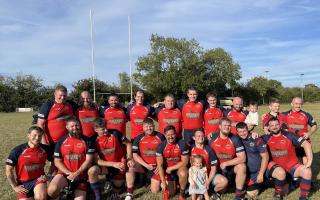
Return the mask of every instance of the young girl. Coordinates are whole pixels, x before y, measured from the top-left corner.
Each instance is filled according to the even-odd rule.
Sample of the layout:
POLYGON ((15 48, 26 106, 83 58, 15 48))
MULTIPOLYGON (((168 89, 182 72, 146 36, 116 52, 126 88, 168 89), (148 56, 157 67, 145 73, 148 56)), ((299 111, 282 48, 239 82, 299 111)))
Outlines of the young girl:
POLYGON ((196 155, 191 158, 191 162, 192 166, 189 169, 189 181, 190 185, 189 190, 189 194, 191 194, 192 200, 201 200, 204 195, 205 200, 210 200, 209 195, 206 186, 206 182, 208 178, 206 166, 203 166, 203 157, 200 155, 196 155))

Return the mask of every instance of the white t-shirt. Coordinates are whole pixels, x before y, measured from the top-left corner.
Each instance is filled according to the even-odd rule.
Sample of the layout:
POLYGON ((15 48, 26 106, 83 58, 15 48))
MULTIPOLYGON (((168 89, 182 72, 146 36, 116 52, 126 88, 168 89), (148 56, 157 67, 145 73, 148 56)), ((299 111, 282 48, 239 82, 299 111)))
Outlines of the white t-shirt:
POLYGON ((245 123, 248 124, 254 125, 256 126, 258 125, 259 117, 258 112, 252 113, 254 112, 249 112, 249 113, 246 118, 245 123))

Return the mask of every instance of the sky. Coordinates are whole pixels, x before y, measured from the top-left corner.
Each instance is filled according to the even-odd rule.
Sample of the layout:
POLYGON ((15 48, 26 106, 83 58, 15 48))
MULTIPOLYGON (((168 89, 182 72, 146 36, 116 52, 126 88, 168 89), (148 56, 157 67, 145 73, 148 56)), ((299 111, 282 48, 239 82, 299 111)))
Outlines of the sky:
POLYGON ((60 82, 69 88, 78 80, 92 76, 89 8, 93 11, 94 30, 95 74, 98 79, 111 83, 118 83, 118 72, 129 72, 128 39, 128 14, 131 19, 131 49, 133 72, 138 57, 146 55, 150 50, 150 38, 153 33, 163 36, 190 39, 195 38, 204 49, 223 48, 233 56, 234 61, 240 64, 242 73, 241 83, 257 75, 281 81, 284 86, 297 86, 310 83, 320 86, 320 1, 272 0, 167 0, 120 0, 116 1, 104 0, 99 1, 75 0, 0 0, 0 75, 14 76, 18 73, 27 74, 32 74, 39 78, 43 79, 45 85, 52 86, 60 82))

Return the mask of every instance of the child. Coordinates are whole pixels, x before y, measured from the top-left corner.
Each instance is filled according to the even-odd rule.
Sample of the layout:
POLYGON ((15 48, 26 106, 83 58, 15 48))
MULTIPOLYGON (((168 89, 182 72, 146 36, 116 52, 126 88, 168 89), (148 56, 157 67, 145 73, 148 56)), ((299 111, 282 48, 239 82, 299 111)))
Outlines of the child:
POLYGON ((190 184, 189 189, 189 194, 191 194, 191 196, 192 200, 201 200, 204 194, 204 196, 205 200, 210 200, 209 195, 207 191, 206 184, 207 178, 208 180, 207 170, 205 166, 203 166, 203 157, 200 155, 196 155, 191 158, 191 162, 192 166, 189 169, 189 179, 188 179, 190 184))
POLYGON ((258 112, 258 104, 255 102, 250 102, 249 105, 249 113, 246 118, 245 122, 248 126, 248 130, 251 131, 253 130, 255 126, 259 126, 258 125, 259 116, 257 110, 258 112))

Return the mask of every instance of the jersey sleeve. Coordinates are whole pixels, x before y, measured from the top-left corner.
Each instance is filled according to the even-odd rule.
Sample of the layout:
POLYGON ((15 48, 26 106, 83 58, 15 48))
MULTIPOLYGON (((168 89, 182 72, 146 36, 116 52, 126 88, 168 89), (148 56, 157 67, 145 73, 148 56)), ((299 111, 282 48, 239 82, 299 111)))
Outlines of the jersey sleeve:
POLYGON ((209 160, 210 166, 217 166, 218 162, 218 159, 216 155, 212 149, 210 148, 211 147, 206 145, 205 148, 208 153, 209 160))
POLYGON ((48 101, 42 105, 39 111, 38 116, 39 119, 43 119, 45 120, 47 119, 52 106, 53 106, 54 102, 52 101, 48 101))
POLYGON ((65 138, 64 136, 62 140, 61 138, 55 146, 54 153, 54 158, 62 159, 61 148, 61 146, 65 140, 65 138))
POLYGON ((142 134, 138 136, 134 139, 132 147, 132 153, 136 153, 139 154, 140 152, 139 145, 140 141, 142 138, 142 134))
POLYGON ((179 140, 178 144, 180 148, 181 152, 182 157, 183 156, 185 156, 189 155, 189 148, 185 142, 184 140, 179 140))
POLYGON ((94 154, 95 152, 95 142, 92 140, 87 140, 86 143, 87 145, 86 154, 94 154))
POLYGON ((11 150, 11 151, 6 161, 6 164, 12 166, 16 166, 16 165, 18 162, 19 157, 21 154, 23 150, 22 145, 20 145, 18 146, 11 150))
POLYGON ((53 161, 53 150, 54 149, 50 148, 50 146, 42 144, 40 144, 41 148, 43 148, 45 151, 47 155, 47 160, 49 161, 53 161))
POLYGON ((301 144, 305 141, 307 141, 302 137, 298 137, 296 134, 288 132, 284 134, 285 136, 291 140, 295 147, 301 147, 301 144))
POLYGON ((166 141, 163 141, 157 148, 156 152, 156 156, 162 156, 163 155, 163 151, 164 151, 166 145, 166 141))
POLYGON ((257 150, 258 148, 259 153, 263 153, 267 151, 267 146, 263 139, 260 137, 259 137, 256 144, 257 146, 257 150))
POLYGON ((126 141, 127 141, 129 140, 118 131, 116 130, 112 130, 112 131, 114 135, 121 144, 122 144, 126 141))
POLYGON ((187 99, 181 99, 177 101, 177 106, 180 111, 182 111, 183 105, 185 104, 186 100, 187 99))
POLYGON ((316 121, 315 120, 311 114, 306 112, 303 112, 307 115, 308 119, 308 125, 312 127, 312 126, 317 125, 316 121))
POLYGON ((227 117, 229 113, 231 110, 232 109, 225 109, 221 112, 223 112, 223 116, 226 117, 227 117))
POLYGON ((130 119, 130 114, 132 107, 133 109, 134 104, 132 103, 130 104, 128 104, 126 111, 126 116, 129 121, 130 119))
POLYGON ((157 137, 159 137, 161 141, 165 141, 166 139, 164 135, 158 132, 157 131, 157 135, 156 133, 157 137))
POLYGON ((102 119, 103 117, 104 119, 105 115, 104 113, 107 108, 106 106, 102 105, 103 106, 100 106, 99 111, 99 115, 102 119))
POLYGON ((231 139, 235 147, 236 151, 236 153, 239 153, 244 151, 245 150, 243 145, 241 141, 237 135, 235 135, 231 137, 231 139))

